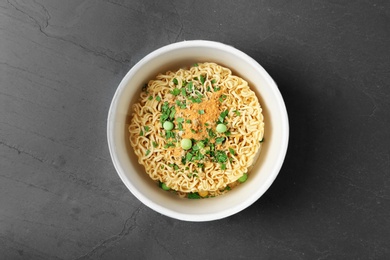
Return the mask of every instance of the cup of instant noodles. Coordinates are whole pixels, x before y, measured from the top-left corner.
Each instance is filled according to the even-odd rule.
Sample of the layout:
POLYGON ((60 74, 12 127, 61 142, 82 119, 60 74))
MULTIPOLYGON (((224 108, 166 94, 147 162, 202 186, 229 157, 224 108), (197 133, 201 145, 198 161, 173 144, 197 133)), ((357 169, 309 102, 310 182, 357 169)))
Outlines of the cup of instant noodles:
POLYGON ((201 222, 221 219, 242 211, 261 197, 275 180, 282 166, 287 150, 289 134, 288 116, 284 102, 276 84, 266 71, 253 59, 238 49, 218 42, 198 40, 170 44, 154 51, 134 65, 119 84, 109 109, 107 131, 109 149, 114 166, 120 178, 133 195, 150 208, 162 214, 179 220, 201 222))

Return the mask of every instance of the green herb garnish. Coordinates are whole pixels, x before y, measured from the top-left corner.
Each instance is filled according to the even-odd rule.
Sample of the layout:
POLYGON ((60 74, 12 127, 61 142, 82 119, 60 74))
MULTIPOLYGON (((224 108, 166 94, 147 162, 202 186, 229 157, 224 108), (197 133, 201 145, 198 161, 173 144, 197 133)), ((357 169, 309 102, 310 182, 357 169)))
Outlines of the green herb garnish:
POLYGON ((166 121, 171 117, 171 113, 173 109, 174 111, 174 106, 170 107, 168 102, 166 101, 165 101, 162 106, 162 109, 160 119, 160 123, 162 124, 166 121))
POLYGON ((205 77, 202 75, 200 75, 200 81, 203 86, 205 82, 205 77))
POLYGON ((186 158, 185 156, 186 161, 189 161, 187 162, 191 161, 192 157, 193 157, 192 153, 188 152, 186 155, 186 158))
POLYGON ((191 97, 188 98, 191 102, 196 103, 201 103, 202 101, 201 97, 198 96, 197 98, 191 97))
POLYGON ((198 161, 203 159, 204 157, 204 155, 200 153, 200 152, 198 149, 197 151, 193 151, 192 153, 193 157, 193 161, 198 161))
POLYGON ((188 81, 187 88, 190 93, 191 92, 193 91, 193 83, 191 80, 189 83, 188 81))
POLYGON ((217 135, 211 130, 213 129, 210 128, 205 129, 207 130, 209 137, 213 138, 214 137, 217 135))
POLYGON ((226 163, 228 159, 228 157, 224 151, 222 150, 217 150, 215 153, 215 158, 217 162, 222 163, 226 163))
POLYGON ((164 148, 176 147, 175 146, 175 144, 171 142, 169 142, 163 146, 165 147, 164 148))
POLYGON ((194 151, 198 151, 200 148, 197 144, 193 146, 192 149, 194 151))
POLYGON ((228 116, 229 111, 228 110, 224 110, 226 111, 221 112, 219 117, 218 118, 218 123, 224 123, 225 118, 228 116))
POLYGON ((181 88, 181 95, 185 97, 187 96, 186 89, 185 88, 181 88))
POLYGON ((222 102, 228 97, 226 95, 222 95, 219 97, 219 101, 222 102))
POLYGON ((175 138, 175 136, 174 132, 170 131, 165 131, 165 137, 166 139, 175 138))
POLYGON ((218 137, 215 139, 215 143, 217 144, 221 144, 225 141, 225 137, 218 137))
POLYGON ((173 163, 172 163, 168 164, 168 165, 175 170, 178 170, 179 168, 179 166, 173 163))
POLYGON ((187 198, 190 199, 199 199, 202 197, 196 192, 194 193, 188 193, 187 198))
POLYGON ((174 106, 172 106, 170 110, 169 118, 172 120, 173 120, 175 115, 176 111, 174 106))
POLYGON ((174 88, 170 93, 174 95, 175 96, 179 95, 181 93, 180 89, 176 88, 174 88))
POLYGON ((179 131, 183 131, 183 127, 182 123, 178 123, 178 129, 179 131))

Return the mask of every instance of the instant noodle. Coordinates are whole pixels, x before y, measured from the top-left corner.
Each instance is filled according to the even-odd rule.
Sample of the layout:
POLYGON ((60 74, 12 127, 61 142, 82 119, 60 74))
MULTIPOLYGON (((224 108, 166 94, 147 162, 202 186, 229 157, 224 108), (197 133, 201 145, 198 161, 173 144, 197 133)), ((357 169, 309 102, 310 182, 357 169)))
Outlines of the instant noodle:
POLYGON ((258 99, 245 80, 232 74, 229 69, 214 63, 205 63, 193 64, 189 69, 180 69, 174 72, 170 71, 158 75, 144 86, 138 102, 134 105, 131 121, 129 126, 130 142, 138 158, 138 162, 144 166, 147 174, 154 180, 158 182, 163 189, 175 191, 181 196, 191 198, 209 197, 223 194, 246 180, 251 167, 254 163, 261 149, 264 132, 264 125, 262 111, 258 99))

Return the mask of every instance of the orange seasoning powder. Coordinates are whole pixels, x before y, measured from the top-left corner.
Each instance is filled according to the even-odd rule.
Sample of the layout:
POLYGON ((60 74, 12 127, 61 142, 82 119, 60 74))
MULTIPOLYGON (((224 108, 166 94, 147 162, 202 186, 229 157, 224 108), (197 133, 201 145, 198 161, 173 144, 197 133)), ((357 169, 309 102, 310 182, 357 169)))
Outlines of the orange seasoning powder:
POLYGON ((210 95, 208 100, 205 100, 200 103, 193 103, 190 108, 183 109, 177 106, 176 107, 176 116, 184 118, 182 138, 186 138, 190 139, 201 140, 207 138, 208 136, 207 128, 210 128, 214 125, 220 114, 220 103, 219 99, 223 91, 218 91, 210 95))

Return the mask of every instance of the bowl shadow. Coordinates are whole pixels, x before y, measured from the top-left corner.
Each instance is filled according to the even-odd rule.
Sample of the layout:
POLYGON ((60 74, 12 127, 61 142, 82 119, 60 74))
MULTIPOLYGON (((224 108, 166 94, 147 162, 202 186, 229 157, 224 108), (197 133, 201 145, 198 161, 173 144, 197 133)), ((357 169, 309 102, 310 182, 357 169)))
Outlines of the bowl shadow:
POLYGON ((319 94, 308 90, 308 83, 304 81, 306 77, 303 72, 293 68, 299 68, 298 65, 284 63, 283 66, 262 61, 262 65, 276 82, 285 102, 286 107, 289 119, 289 126, 290 130, 288 150, 282 167, 277 178, 271 186, 266 192, 254 205, 264 208, 280 208, 282 205, 288 208, 295 207, 299 204, 299 201, 303 201, 307 195, 305 191, 306 183, 309 181, 312 169, 307 165, 312 155, 313 145, 318 139, 318 133, 311 130, 318 128, 312 125, 317 121, 312 119, 313 106, 321 106, 321 103, 313 102, 308 100, 313 100, 313 95, 319 94))

